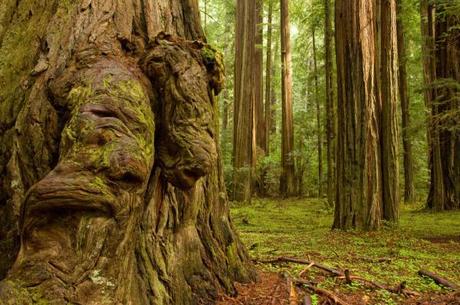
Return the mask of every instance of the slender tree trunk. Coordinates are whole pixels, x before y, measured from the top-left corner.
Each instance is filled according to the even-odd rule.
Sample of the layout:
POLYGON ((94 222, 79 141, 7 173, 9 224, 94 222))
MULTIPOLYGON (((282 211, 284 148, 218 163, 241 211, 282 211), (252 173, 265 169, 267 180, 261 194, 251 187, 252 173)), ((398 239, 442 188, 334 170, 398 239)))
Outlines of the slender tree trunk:
POLYGON ((381 162, 379 128, 379 102, 376 85, 376 60, 377 56, 376 45, 376 12, 373 1, 358 0, 353 2, 341 1, 336 1, 335 8, 336 16, 335 29, 337 66, 338 100, 337 111, 338 119, 337 168, 336 207, 333 227, 339 229, 361 228, 370 229, 377 229, 381 222, 383 210, 382 195, 381 162))
POLYGON ((256 140, 258 148, 264 152, 265 152, 265 142, 266 144, 265 136, 264 100, 263 79, 263 0, 256 0, 256 22, 257 20, 256 28, 255 45, 255 58, 254 56, 255 64, 254 76, 255 78, 255 85, 256 121, 256 140))
POLYGON ((323 176, 322 155, 322 141, 321 118, 321 114, 319 94, 318 74, 317 59, 316 43, 315 34, 315 26, 312 30, 313 54, 314 73, 315 89, 315 100, 316 108, 317 130, 317 142, 318 164, 318 197, 322 197, 322 192, 323 194, 322 187, 323 176))
POLYGON ((403 148, 404 152, 403 156, 404 176, 404 198, 405 202, 411 202, 415 199, 414 176, 413 167, 412 144, 409 131, 410 127, 410 101, 408 93, 407 75, 406 66, 407 58, 406 58, 405 35, 405 31, 403 23, 403 17, 402 13, 403 7, 401 2, 399 2, 398 7, 397 29, 398 43, 399 69, 399 96, 401 105, 402 123, 402 132, 403 148))
POLYGON ((234 143, 233 147, 234 151, 233 158, 233 199, 239 201, 250 201, 252 190, 253 167, 255 159, 255 152, 256 148, 255 139, 255 120, 256 104, 255 79, 254 75, 255 67, 255 61, 254 59, 256 51, 255 45, 256 27, 256 6, 254 1, 239 0, 237 3, 235 58, 234 104, 234 143))
POLYGON ((381 44, 380 51, 381 63, 380 78, 382 117, 381 128, 381 152, 383 192, 383 217, 386 221, 397 222, 399 217, 399 169, 398 154, 399 144, 397 115, 398 95, 398 67, 397 22, 396 0, 381 0, 381 44))
MULTIPOLYGON (((275 79, 277 72, 277 67, 276 63, 281 61, 280 58, 280 39, 275 39, 275 44, 273 52, 273 62, 271 72, 272 85, 271 88, 271 119, 270 117, 271 126, 270 133, 272 136, 276 134, 277 130, 277 114, 276 116, 277 111, 276 107, 277 101, 277 97, 275 87, 273 83, 274 78, 275 79)), ((274 32, 275 33, 279 35, 281 33, 273 31, 272 36, 274 32)))
MULTIPOLYGON (((435 152, 433 148, 433 131, 434 129, 431 123, 431 112, 432 102, 434 99, 434 90, 431 86, 435 78, 434 74, 435 70, 434 52, 435 48, 434 39, 434 8, 431 3, 430 5, 428 0, 422 0, 420 4, 421 14, 422 53, 423 57, 424 82, 425 88, 424 92, 425 104, 430 113, 427 119, 427 139, 429 151, 428 152, 428 165, 430 169, 430 184, 434 181, 433 175, 435 170, 433 167, 433 158, 435 153, 439 155, 438 151, 435 152)), ((436 187, 429 187, 429 192, 427 200, 427 204, 431 209, 432 198, 442 196, 443 190, 442 192, 443 185, 439 185, 436 187)))
POLYGON ((267 33, 267 43, 266 58, 266 62, 265 99, 265 152, 267 156, 270 154, 270 142, 271 126, 273 123, 271 119, 271 115, 272 109, 271 110, 272 88, 272 62, 273 58, 272 53, 272 33, 273 27, 272 23, 273 15, 273 0, 269 0, 268 16, 267 33))
POLYGON ((235 40, 233 39, 232 28, 230 27, 234 26, 234 15, 231 9, 226 13, 225 18, 226 24, 225 28, 226 38, 228 40, 224 50, 225 60, 225 68, 227 73, 226 82, 226 87, 223 91, 221 95, 222 104, 222 134, 227 131, 230 125, 230 117, 232 114, 231 108, 233 104, 231 100, 231 94, 233 90, 234 86, 234 78, 230 79, 230 75, 234 76, 234 62, 233 57, 235 53, 235 40), (229 75, 230 71, 233 73, 229 75))
POLYGON ((427 101, 431 111, 429 128, 431 152, 430 161, 431 174, 430 193, 427 203, 428 207, 435 210, 448 210, 460 208, 460 156, 459 152, 460 146, 460 133, 458 128, 460 112, 459 92, 458 85, 460 81, 460 43, 458 39, 460 32, 459 28, 460 22, 460 17, 454 13, 454 3, 447 1, 437 1, 433 4, 422 3, 423 14, 428 16, 425 33, 429 35, 427 39, 428 44, 424 49, 434 56, 429 62, 426 58, 425 71, 425 76, 426 85, 430 90, 427 101))
POLYGON ((335 122, 334 97, 333 80, 332 46, 331 45, 332 33, 330 0, 324 0, 325 14, 325 61, 326 95, 326 127, 327 173, 327 192, 328 204, 331 208, 334 204, 335 172, 335 131, 336 129, 335 122))
POLYGON ((292 81, 291 58, 290 32, 289 15, 289 4, 288 0, 281 0, 281 45, 282 67, 282 154, 281 158, 282 162, 282 172, 280 180, 280 193, 284 196, 290 196, 295 194, 295 183, 294 162, 292 155, 294 144, 292 101, 292 81))
POLYGON ((0 304, 114 304, 165 305, 214 304, 220 292, 236 293, 232 282, 249 280, 254 277, 248 257, 231 224, 217 145, 217 103, 213 100, 223 84, 222 57, 204 41, 197 0, 121 1, 103 0, 81 1, 24 1, 6 0, 6 14, 0 11, 0 129, 0 220, 0 279, 0 304))
POLYGON ((222 96, 221 100, 223 104, 222 119, 222 131, 224 132, 228 129, 229 113, 229 107, 230 107, 228 99, 228 89, 225 89, 222 94, 222 96))

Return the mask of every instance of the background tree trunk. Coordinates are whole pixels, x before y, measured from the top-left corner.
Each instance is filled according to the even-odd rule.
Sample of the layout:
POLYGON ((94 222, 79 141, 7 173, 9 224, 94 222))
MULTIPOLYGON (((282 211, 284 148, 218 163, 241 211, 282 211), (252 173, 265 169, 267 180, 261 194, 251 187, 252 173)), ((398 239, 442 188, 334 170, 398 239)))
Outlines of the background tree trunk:
POLYGON ((458 39, 459 33, 460 17, 454 13, 454 2, 437 2, 430 4, 422 2, 422 15, 427 16, 426 22, 422 28, 423 33, 428 35, 425 40, 425 84, 428 91, 425 96, 430 110, 429 134, 431 179, 429 196, 427 202, 428 207, 435 210, 448 210, 460 208, 460 157, 458 152, 460 147, 460 133, 458 129, 460 109, 458 84, 460 80, 460 44, 458 39))
MULTIPOLYGON (((0 279, 10 270, 8 277, 0 283, 0 304, 30 304, 31 300, 56 304, 213 304, 219 291, 234 292, 233 282, 251 280, 254 276, 246 254, 231 224, 219 157, 213 152, 201 163, 202 151, 196 143, 173 141, 181 149, 188 145, 193 157, 182 158, 184 168, 170 169, 167 163, 177 157, 168 154, 169 136, 178 129, 171 129, 164 112, 183 117, 182 107, 189 107, 180 98, 193 102, 203 114, 198 120, 207 124, 208 131, 191 136, 187 134, 186 139, 198 139, 210 147, 215 147, 217 139, 217 106, 213 101, 211 90, 218 93, 221 79, 216 69, 220 61, 208 47, 188 40, 205 40, 200 24, 198 6, 196 0, 158 1, 131 1, 99 0, 70 2, 53 0, 42 2, 7 0, 0 5, 0 131, 0 217, 2 224, 0 231, 0 279), (63 180, 58 177, 66 173, 94 175, 94 194, 104 194, 105 188, 114 183, 122 194, 115 201, 121 200, 121 215, 115 210, 103 212, 84 206, 83 198, 62 202, 66 192, 43 213, 38 223, 30 222, 33 201, 49 195, 36 190, 57 188, 63 180), (139 138, 142 132, 128 132, 127 141, 135 138, 144 150, 134 150, 120 159, 117 152, 106 151, 106 158, 92 160, 91 154, 107 146, 106 138, 84 138, 96 127, 74 128, 79 119, 111 122, 117 126, 124 120, 129 128, 138 120, 150 128, 145 129, 146 140, 153 141, 153 114, 156 123, 155 162, 151 145, 139 138), (191 61, 200 81, 197 92, 191 94, 187 68, 177 63, 177 72, 151 69, 175 56, 181 60, 184 54, 191 61), (123 115, 116 117, 101 106, 124 102, 123 115), (131 172, 130 167, 139 155, 151 165, 131 172), (112 164, 84 172, 84 164, 91 161, 112 164), (22 248, 13 266, 19 247, 19 232, 22 245, 34 245, 39 248, 22 248), (153 105, 140 111, 142 104, 129 108, 130 103, 142 103, 151 101, 153 105), (187 176, 190 166, 200 171, 199 176, 187 176), (83 163, 70 162, 76 169, 65 168, 68 157, 83 163), (78 142, 90 146, 90 150, 78 150, 78 142), (145 54, 163 54, 170 55, 145 59, 145 54), (128 162, 126 172, 117 172, 123 162, 128 162), (137 63, 140 59, 147 60, 143 71, 137 63), (181 86, 183 97, 173 94, 178 90, 174 86, 181 86), (161 86, 166 90, 158 90, 162 80, 173 86, 161 86), (157 36, 163 30, 173 35, 157 36), (147 79, 151 73, 162 77, 147 79)), ((66 180, 81 189, 89 185, 83 178, 66 180)), ((194 118, 181 117, 193 125, 194 118)), ((108 194, 101 197, 102 202, 110 199, 108 194)), ((173 138, 196 128, 186 129, 173 138)), ((114 134, 127 132, 122 128, 114 134)))
POLYGON ((399 64, 399 96, 401 105, 402 123, 402 132, 403 148, 404 152, 403 156, 404 178, 404 198, 405 202, 413 202, 415 198, 413 163, 412 148, 412 143, 409 131, 410 127, 410 101, 408 93, 407 77, 406 64, 407 60, 406 56, 405 37, 405 31, 402 17, 403 6, 401 2, 398 3, 397 33, 399 64))
POLYGON ((332 45, 331 44, 332 34, 331 15, 331 7, 330 0, 324 0, 325 14, 325 61, 326 95, 326 128, 327 172, 327 192, 328 204, 331 208, 334 204, 335 173, 335 136, 336 124, 334 101, 333 76, 332 45))
POLYGON ((313 27, 312 32, 313 57, 314 72, 315 90, 316 117, 317 121, 317 142, 318 164, 318 197, 321 198, 323 193, 322 188, 323 173, 322 158, 322 144, 321 116, 321 112, 319 96, 318 72, 317 61, 316 43, 315 36, 315 27, 313 27))
POLYGON ((249 1, 239 0, 237 4, 236 39, 235 50, 234 112, 234 155, 233 166, 234 170, 233 177, 233 199, 239 201, 249 201, 252 193, 253 165, 254 167, 256 146, 255 139, 255 123, 256 103, 255 99, 256 95, 255 90, 256 90, 254 73, 255 69, 255 62, 256 10, 255 1, 249 1))
POLYGON ((337 136, 337 169, 336 206, 333 227, 339 229, 359 228, 374 229, 379 227, 382 216, 382 189, 380 153, 379 122, 379 112, 378 97, 376 85, 376 21, 374 1, 359 0, 354 2, 336 1, 335 8, 336 21, 335 28, 337 64, 338 99, 337 109, 339 130, 337 136))
POLYGON ((267 31, 267 42, 266 55, 265 90, 265 152, 267 156, 270 154, 270 141, 271 127, 273 123, 271 119, 272 113, 271 105, 272 93, 272 63, 273 59, 272 52, 272 36, 273 26, 272 22, 273 16, 273 0, 269 0, 268 14, 267 31))
POLYGON ((380 78, 382 117, 381 128, 381 152, 383 192, 383 218, 388 221, 397 222, 399 217, 399 175, 398 148, 399 144, 397 115, 398 73, 397 32, 396 23, 397 16, 395 0, 381 0, 381 45, 380 49, 381 63, 380 78))
POLYGON ((256 139, 257 145, 261 151, 265 152, 266 137, 265 132, 264 102, 263 73, 263 0, 256 0, 256 22, 255 53, 255 68, 254 72, 255 82, 255 92, 256 114, 256 139))
POLYGON ((271 88, 271 115, 270 122, 271 124, 270 129, 270 133, 273 137, 276 134, 278 125, 277 124, 277 109, 276 105, 278 100, 277 101, 277 96, 275 88, 273 81, 275 78, 277 74, 276 61, 280 62, 281 53, 280 50, 280 41, 279 37, 280 33, 275 31, 273 31, 272 35, 276 34, 279 38, 275 40, 273 52, 273 62, 271 72, 272 85, 271 88))
POLYGON ((288 0, 281 0, 281 45, 282 67, 282 154, 281 158, 282 162, 282 172, 280 180, 280 193, 284 196, 290 196, 295 194, 295 182, 294 163, 292 155, 294 145, 293 122, 292 95, 292 81, 291 58, 290 32, 289 17, 289 5, 288 0))

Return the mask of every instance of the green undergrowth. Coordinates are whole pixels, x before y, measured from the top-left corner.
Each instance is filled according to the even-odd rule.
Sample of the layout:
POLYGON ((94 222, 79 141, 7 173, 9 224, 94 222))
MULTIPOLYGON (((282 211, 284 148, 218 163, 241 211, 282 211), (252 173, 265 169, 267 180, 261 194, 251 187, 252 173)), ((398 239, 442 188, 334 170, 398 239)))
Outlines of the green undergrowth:
MULTIPOLYGON (((291 200, 253 200, 251 205, 232 205, 232 216, 242 239, 249 250, 251 257, 255 259, 268 259, 280 256, 290 256, 312 260, 342 270, 349 269, 352 274, 394 287, 404 281, 409 289, 423 293, 439 293, 445 291, 429 279, 420 277, 417 273, 420 268, 431 271, 460 284, 460 211, 437 213, 423 211, 422 206, 412 205, 402 207, 401 218, 398 226, 386 226, 378 232, 340 231, 332 231, 333 210, 326 207, 325 201, 317 199, 295 199, 291 200)), ((278 265, 260 264, 260 268, 271 271, 286 271, 296 276, 307 266, 291 264, 278 265)), ((372 297, 381 304, 398 304, 398 297, 385 291, 375 291, 372 297)), ((336 285, 334 279, 324 277, 316 270, 310 269, 307 274, 313 279, 320 278, 322 287, 329 288, 336 285)), ((339 285, 343 293, 352 293, 357 290, 367 290, 358 283, 352 283, 352 285, 339 285)))

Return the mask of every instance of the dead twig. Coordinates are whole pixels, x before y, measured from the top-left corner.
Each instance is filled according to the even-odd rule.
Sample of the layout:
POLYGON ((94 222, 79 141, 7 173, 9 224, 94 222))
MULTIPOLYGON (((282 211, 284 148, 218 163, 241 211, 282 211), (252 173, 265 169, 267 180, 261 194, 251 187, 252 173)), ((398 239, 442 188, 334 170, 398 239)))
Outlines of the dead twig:
POLYGON ((302 279, 297 279, 297 277, 294 281, 299 284, 300 284, 307 289, 308 289, 319 295, 323 296, 334 302, 334 304, 339 305, 348 305, 348 304, 333 293, 325 289, 320 288, 312 285, 311 284, 310 282, 302 279))
POLYGON ((302 278, 308 271, 311 267, 315 265, 315 263, 313 262, 311 263, 304 269, 299 273, 299 277, 302 278))

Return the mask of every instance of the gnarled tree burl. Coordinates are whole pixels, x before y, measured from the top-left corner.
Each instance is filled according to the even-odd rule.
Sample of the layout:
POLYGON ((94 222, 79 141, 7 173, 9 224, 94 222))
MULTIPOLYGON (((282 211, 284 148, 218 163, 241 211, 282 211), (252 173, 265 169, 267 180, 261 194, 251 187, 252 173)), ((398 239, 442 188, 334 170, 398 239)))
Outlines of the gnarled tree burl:
POLYGON ((223 80, 222 60, 217 52, 204 42, 196 0, 100 0, 60 1, 4 0, 0 5, 0 234, 0 304, 137 304, 212 304, 219 292, 233 293, 233 281, 247 281, 254 277, 248 258, 230 222, 217 145, 215 94, 219 93, 223 80))

